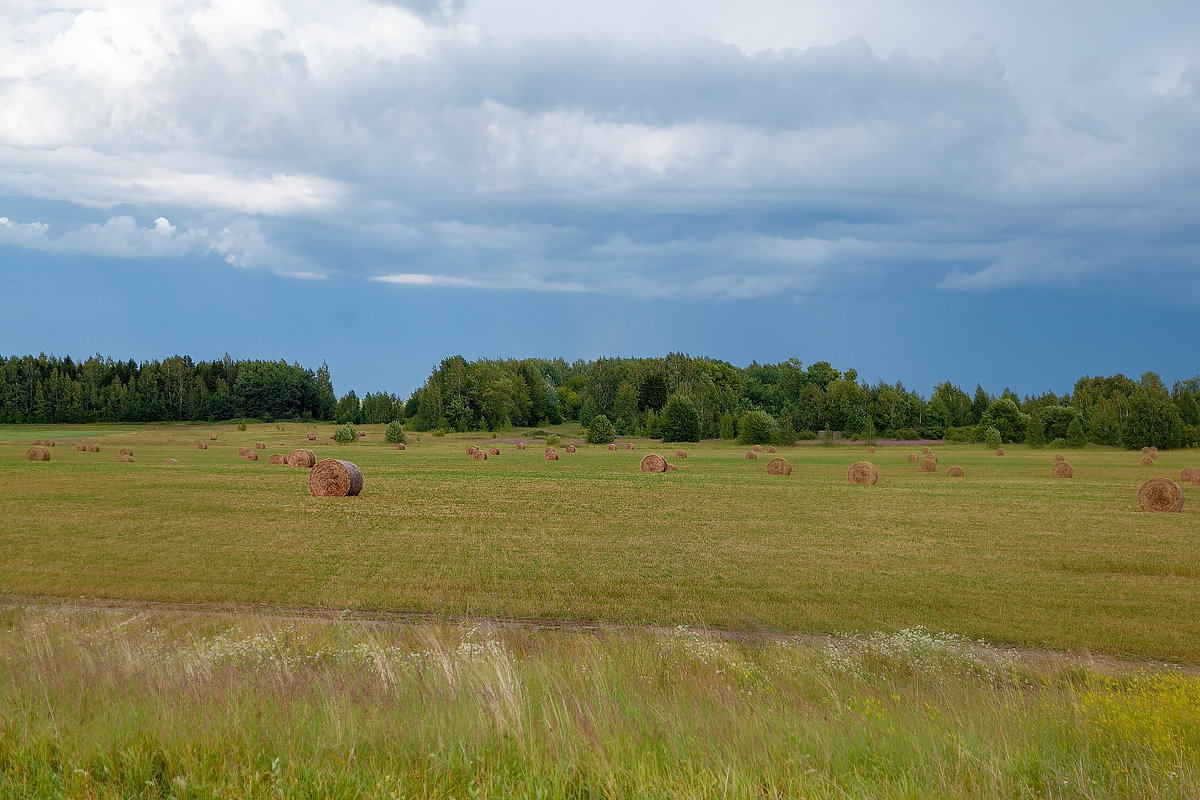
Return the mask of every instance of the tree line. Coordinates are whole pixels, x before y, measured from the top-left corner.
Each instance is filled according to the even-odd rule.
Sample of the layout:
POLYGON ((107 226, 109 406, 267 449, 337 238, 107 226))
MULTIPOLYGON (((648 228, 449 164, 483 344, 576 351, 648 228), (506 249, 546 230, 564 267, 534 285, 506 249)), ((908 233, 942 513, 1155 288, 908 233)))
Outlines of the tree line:
POLYGON ((852 368, 841 372, 824 360, 807 365, 798 360, 738 367, 723 361, 673 353, 661 358, 602 358, 590 361, 554 359, 467 360, 459 355, 443 360, 407 401, 387 392, 335 396, 327 364, 315 370, 284 362, 223 359, 196 362, 186 355, 144 362, 118 361, 98 355, 79 361, 57 356, 11 356, 0 362, 0 423, 58 423, 314 419, 354 424, 400 422, 413 431, 496 431, 576 420, 587 428, 600 415, 611 421, 615 434, 673 438, 746 438, 748 425, 756 438, 784 442, 816 437, 821 432, 871 440, 877 438, 1012 442, 1174 447, 1200 445, 1200 375, 1167 387, 1157 374, 1081 377, 1068 394, 1047 393, 1020 397, 1008 389, 994 396, 977 385, 972 393, 944 380, 926 397, 900 383, 868 385, 852 368))

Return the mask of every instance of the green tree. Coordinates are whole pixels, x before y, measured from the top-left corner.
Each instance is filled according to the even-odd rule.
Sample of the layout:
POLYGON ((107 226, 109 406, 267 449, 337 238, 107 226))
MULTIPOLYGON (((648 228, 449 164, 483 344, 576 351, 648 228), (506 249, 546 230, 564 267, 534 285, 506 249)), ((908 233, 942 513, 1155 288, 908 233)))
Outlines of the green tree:
POLYGON ((616 432, 612 424, 605 415, 599 414, 592 419, 587 429, 586 442, 593 444, 607 444, 615 441, 616 432))
POLYGON ((1137 449, 1146 446, 1154 446, 1166 449, 1182 446, 1183 440, 1183 424, 1177 407, 1166 392, 1153 387, 1142 387, 1134 391, 1129 401, 1129 412, 1122 428, 1121 439, 1126 448, 1137 449))
POLYGON ((1025 430, 1027 419, 1026 415, 1022 414, 1017 405, 1010 397, 1001 397, 989 405, 981 420, 981 424, 985 427, 993 427, 999 431, 1003 442, 1018 442, 1024 440, 1025 430))
POLYGON ((1087 444, 1086 436, 1081 419, 1077 417, 1071 421, 1066 433, 1066 441, 1068 447, 1077 448, 1083 447, 1087 444))
POLYGON ((1000 447, 1002 443, 1002 434, 997 428, 990 426, 984 430, 984 440, 988 448, 995 450, 1000 447))
POLYGON ((674 394, 666 401, 658 428, 664 442, 699 442, 701 424, 700 417, 692 401, 678 394, 674 394))
POLYGON ((358 424, 361 420, 361 404, 355 392, 351 389, 347 394, 342 397, 337 403, 334 410, 334 421, 339 424, 358 424))
POLYGON ((1046 442, 1045 427, 1042 419, 1040 407, 1035 406, 1030 413, 1026 431, 1026 442, 1031 448, 1038 449, 1044 446, 1046 442))
POLYGON ((764 411, 756 409, 744 413, 738 423, 738 442, 744 444, 768 444, 777 440, 779 435, 777 426, 773 418, 764 411))
POLYGON ((357 430, 352 424, 347 423, 340 426, 334 431, 334 441, 342 444, 356 442, 359 438, 357 430))
POLYGON ((402 423, 398 420, 394 420, 387 425, 385 432, 385 441, 392 444, 401 443, 405 443, 406 439, 402 423))
POLYGON ((727 439, 731 440, 736 438, 735 419, 731 413, 727 412, 720 417, 719 428, 719 435, 721 439, 727 439))

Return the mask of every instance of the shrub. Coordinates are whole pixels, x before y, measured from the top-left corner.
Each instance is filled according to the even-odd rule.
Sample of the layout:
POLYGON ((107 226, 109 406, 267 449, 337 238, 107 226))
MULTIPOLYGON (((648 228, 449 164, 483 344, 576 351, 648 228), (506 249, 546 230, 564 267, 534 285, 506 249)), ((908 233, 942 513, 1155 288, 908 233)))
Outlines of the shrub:
POLYGON ((959 443, 971 443, 980 441, 980 432, 978 426, 972 425, 956 427, 952 426, 946 428, 945 437, 947 441, 959 443))
POLYGON ((877 444, 877 433, 872 419, 868 418, 865 427, 859 433, 859 438, 863 440, 867 445, 873 446, 877 444))
POLYGON ((558 435, 554 434, 548 434, 545 439, 546 445, 551 446, 555 446, 561 443, 561 439, 558 435))
POLYGON ((535 429, 529 432, 528 436, 532 438, 535 437, 544 437, 548 435, 548 433, 541 429, 535 429))
POLYGON ((1050 447, 1053 449, 1062 449, 1068 446, 1067 442, 1063 437, 1059 437, 1054 439, 1050 442, 1050 447))
POLYGON ((615 439, 616 433, 612 424, 605 415, 601 414, 594 417, 588 427, 586 437, 587 442, 593 444, 605 444, 612 443, 615 439))
POLYGON ((392 444, 401 443, 406 443, 406 439, 402 424, 399 420, 394 420, 387 425, 385 432, 385 441, 392 444))
POLYGON ((244 421, 237 424, 237 431, 243 432, 247 430, 247 425, 244 421))
POLYGON ((1067 428, 1066 437, 1067 446, 1073 448, 1078 448, 1086 446, 1086 435, 1080 418, 1074 418, 1067 428))
POLYGON ((434 437, 443 437, 447 435, 447 431, 443 428, 439 428, 431 432, 434 437))
POLYGON ((744 413, 738 423, 738 442, 742 444, 770 444, 779 438, 778 428, 771 416, 764 411, 755 409, 744 413))
POLYGON ((358 440, 358 433, 356 428, 350 423, 346 423, 336 429, 334 435, 334 441, 343 444, 353 442, 358 440))
POLYGON ((921 438, 919 429, 914 427, 894 429, 891 433, 890 438, 897 440, 906 441, 916 440, 921 438))
POLYGON ((1002 443, 1001 433, 997 428, 989 426, 984 431, 984 440, 988 448, 994 450, 999 448, 1002 443))
POLYGON ((795 432, 796 436, 796 440, 814 440, 818 437, 815 431, 805 429, 807 430, 800 430, 795 432))
POLYGON ((699 442, 701 424, 699 414, 691 400, 678 394, 673 394, 665 403, 659 428, 664 442, 699 442))

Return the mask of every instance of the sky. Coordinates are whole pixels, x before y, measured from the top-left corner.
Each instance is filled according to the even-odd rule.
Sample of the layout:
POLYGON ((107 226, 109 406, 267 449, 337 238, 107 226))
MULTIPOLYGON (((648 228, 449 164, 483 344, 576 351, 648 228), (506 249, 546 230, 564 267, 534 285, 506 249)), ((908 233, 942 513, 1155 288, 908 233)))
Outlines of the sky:
POLYGON ((1080 375, 1157 372, 1169 383, 1200 372, 1200 4, 1192 2, 912 0, 902 3, 855 0, 608 0, 344 0, 340 2, 6 0, 0 20, 0 352, 149 359, 181 354, 328 363, 337 390, 412 392, 442 358, 657 356, 676 351, 733 362, 820 361, 927 393, 940 380, 1024 394, 1068 390, 1080 375))

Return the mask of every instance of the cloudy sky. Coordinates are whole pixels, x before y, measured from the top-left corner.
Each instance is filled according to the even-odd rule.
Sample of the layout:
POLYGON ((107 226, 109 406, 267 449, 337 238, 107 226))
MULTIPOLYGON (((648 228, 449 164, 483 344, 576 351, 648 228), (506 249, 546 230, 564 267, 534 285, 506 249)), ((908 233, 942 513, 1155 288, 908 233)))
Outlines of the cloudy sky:
POLYGON ((1200 4, 1189 2, 915 0, 903 3, 856 0, 645 0, 143 1, 6 0, 0 23, 0 352, 152 358, 181 353, 329 363, 337 389, 412 391, 442 357, 658 355, 674 350, 733 361, 820 360, 926 392, 939 380, 1024 392, 1068 389, 1078 375, 1156 370, 1169 381, 1200 374, 1200 4))

